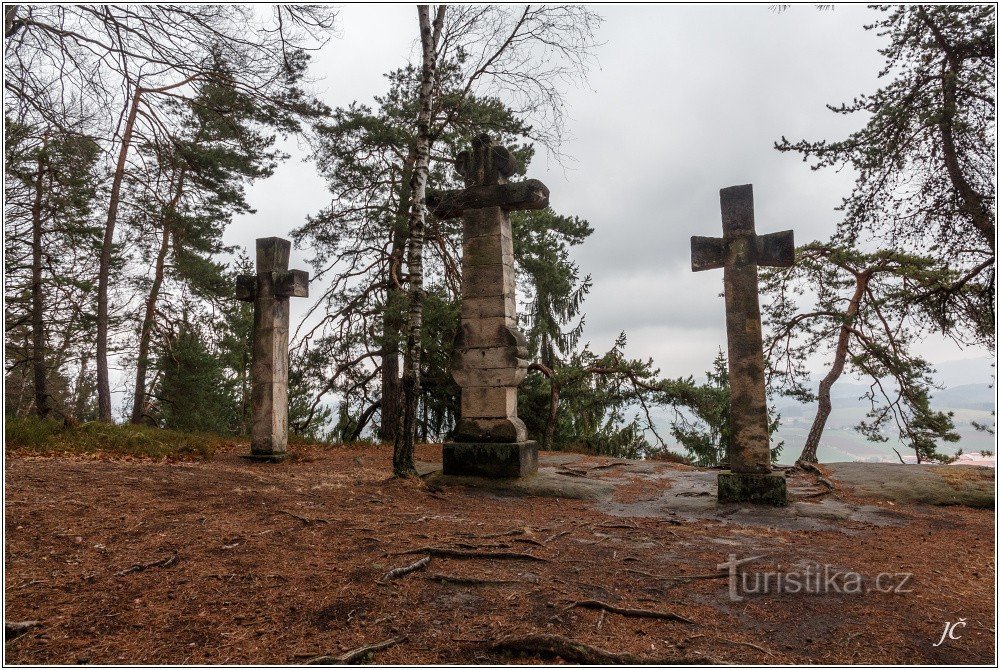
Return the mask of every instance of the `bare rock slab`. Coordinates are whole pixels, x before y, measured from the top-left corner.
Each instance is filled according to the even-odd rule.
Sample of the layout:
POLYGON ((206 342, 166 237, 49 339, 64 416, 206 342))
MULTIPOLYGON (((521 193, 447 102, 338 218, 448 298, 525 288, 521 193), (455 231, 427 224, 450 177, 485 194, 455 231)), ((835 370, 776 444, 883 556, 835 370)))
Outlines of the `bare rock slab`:
POLYGON ((534 440, 507 443, 471 442, 453 442, 443 444, 442 466, 443 474, 448 475, 499 478, 525 477, 535 474, 538 469, 538 448, 534 440))
POLYGON ((788 506, 787 482, 783 474, 771 473, 764 473, 760 474, 752 473, 724 472, 718 474, 718 503, 751 503, 775 506, 788 506))

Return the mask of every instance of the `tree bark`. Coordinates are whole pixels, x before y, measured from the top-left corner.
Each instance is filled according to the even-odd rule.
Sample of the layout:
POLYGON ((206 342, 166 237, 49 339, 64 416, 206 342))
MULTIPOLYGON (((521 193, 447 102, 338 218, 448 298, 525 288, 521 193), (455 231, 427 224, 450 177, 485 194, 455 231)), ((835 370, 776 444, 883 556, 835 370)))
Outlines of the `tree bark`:
POLYGON ((957 110, 957 81, 962 65, 960 57, 946 40, 943 34, 924 9, 919 9, 918 13, 933 35, 938 47, 944 55, 941 74, 942 90, 942 107, 938 120, 938 126, 941 136, 942 155, 951 183, 958 197, 960 211, 966 215, 995 253, 995 221, 993 212, 983 195, 974 189, 966 178, 961 166, 954 137, 954 120, 957 110))
POLYGON ((379 437, 384 443, 396 442, 401 418, 402 394, 399 360, 399 344, 405 324, 395 314, 395 306, 403 296, 403 290, 397 286, 398 274, 406 247, 408 214, 410 203, 410 182, 412 178, 415 155, 412 150, 404 161, 401 177, 397 221, 392 233, 390 261, 386 279, 387 292, 386 305, 383 314, 383 345, 381 357, 381 383, 382 393, 379 437))
POLYGON ((446 7, 439 4, 432 27, 428 5, 418 5, 422 52, 422 62, 416 142, 416 158, 410 184, 409 240, 407 258, 408 300, 408 321, 403 376, 403 407, 400 431, 394 445, 393 469, 396 476, 414 476, 416 472, 413 462, 413 453, 420 386, 422 311, 424 294, 422 261, 425 223, 425 200, 432 138, 430 129, 436 74, 436 50, 443 24, 446 7))
POLYGON ((46 171, 44 154, 47 143, 44 139, 41 152, 37 160, 37 170, 35 182, 35 190, 32 208, 32 281, 31 285, 32 303, 32 365, 36 414, 46 419, 51 411, 51 398, 48 392, 47 377, 45 328, 43 311, 44 301, 42 282, 42 211, 44 182, 46 171))
POLYGON ((550 383, 550 401, 543 445, 545 449, 552 450, 553 448, 557 417, 560 398, 560 389, 554 377, 554 370, 544 363, 538 362, 529 365, 529 370, 537 370, 547 377, 550 383))
POLYGON ((84 351, 81 356, 80 369, 75 388, 74 417, 78 420, 82 422, 87 400, 85 393, 86 374, 89 361, 89 357, 88 352, 84 351))
POLYGON ((796 462, 818 463, 817 450, 828 418, 832 410, 831 391, 833 385, 842 374, 845 366, 852 325, 871 276, 871 270, 858 274, 856 288, 844 316, 844 322, 840 329, 833 364, 819 386, 818 395, 818 409, 802 452, 796 462))
POLYGON ((151 337, 155 319, 156 302, 164 279, 165 262, 169 246, 171 228, 170 219, 178 204, 183 192, 185 172, 181 169, 176 190, 172 197, 162 218, 162 233, 161 242, 156 261, 153 281, 146 302, 145 312, 141 329, 136 368, 135 392, 131 419, 131 423, 138 424, 143 422, 146 412, 146 381, 151 337))
POLYGON ((131 100, 122 139, 121 147, 113 179, 108 211, 101 251, 98 275, 96 360, 98 395, 98 417, 101 422, 112 422, 112 414, 108 359, 109 313, 108 304, 108 291, 110 278, 112 250, 122 183, 124 178, 127 157, 131 141, 142 90, 138 85, 131 100))

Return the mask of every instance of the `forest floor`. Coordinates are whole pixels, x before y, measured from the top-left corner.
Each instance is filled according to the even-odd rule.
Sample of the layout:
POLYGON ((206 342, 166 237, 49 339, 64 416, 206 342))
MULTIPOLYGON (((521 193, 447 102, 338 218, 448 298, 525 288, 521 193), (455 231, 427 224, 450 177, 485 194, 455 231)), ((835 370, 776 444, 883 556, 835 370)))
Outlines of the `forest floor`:
MULTIPOLYGON (((792 663, 985 664, 995 663, 994 510, 892 501, 872 487, 853 489, 831 469, 832 493, 813 474, 797 472, 788 480, 796 502, 786 509, 762 510, 714 503, 714 472, 677 464, 634 462, 569 454, 544 454, 538 490, 469 486, 444 478, 391 480, 389 448, 295 446, 296 457, 276 466, 240 460, 246 444, 218 448, 212 460, 164 461, 103 455, 42 456, 8 451, 6 465, 5 620, 40 623, 4 645, 7 664, 293 664, 384 643, 383 648, 354 657, 380 664, 579 662, 782 664, 792 663), (429 556, 423 567, 385 581, 385 574, 429 556), (718 567, 733 556, 741 563, 736 578, 718 567), (947 622, 960 622, 952 637, 939 644, 947 622)), ((957 490, 972 482, 993 489, 992 475, 970 469, 947 474, 957 490)), ((440 445, 418 447, 424 474, 440 461, 440 445)))

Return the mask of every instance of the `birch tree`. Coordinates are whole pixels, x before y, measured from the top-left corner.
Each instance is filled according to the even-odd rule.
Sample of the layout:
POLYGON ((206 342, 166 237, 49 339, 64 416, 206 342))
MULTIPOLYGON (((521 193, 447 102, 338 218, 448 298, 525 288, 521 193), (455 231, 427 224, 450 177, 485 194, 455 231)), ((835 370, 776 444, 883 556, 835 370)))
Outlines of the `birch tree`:
POLYGON ((423 251, 426 211, 425 200, 432 142, 431 125, 435 90, 437 86, 436 68, 438 59, 438 52, 447 6, 437 5, 432 22, 429 5, 418 5, 418 12, 422 59, 418 102, 417 129, 415 140, 415 159, 409 186, 410 197, 409 208, 407 267, 408 316, 403 375, 403 408, 400 427, 394 444, 393 465, 394 475, 404 477, 416 474, 413 458, 417 408, 420 388, 421 332, 424 290, 423 283, 423 251))

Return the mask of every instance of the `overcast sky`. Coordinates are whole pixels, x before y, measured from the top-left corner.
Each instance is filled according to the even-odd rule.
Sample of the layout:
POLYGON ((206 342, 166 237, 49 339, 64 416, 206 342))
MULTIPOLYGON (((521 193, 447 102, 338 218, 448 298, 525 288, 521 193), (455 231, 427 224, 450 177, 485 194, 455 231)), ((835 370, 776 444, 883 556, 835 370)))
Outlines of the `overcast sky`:
MULTIPOLYGON (((718 190, 725 186, 753 183, 758 233, 794 229, 796 244, 830 237, 839 215, 834 209, 851 188, 852 173, 813 172, 796 156, 775 152, 772 144, 783 135, 793 139, 841 138, 864 123, 862 119, 833 114, 824 107, 875 89, 881 61, 878 37, 862 28, 875 14, 860 5, 838 5, 834 11, 820 11, 803 4, 777 14, 764 5, 722 6, 595 6, 606 20, 599 31, 598 65, 590 72, 589 86, 567 91, 569 139, 563 149, 572 159, 564 166, 540 153, 527 176, 541 179, 550 187, 552 207, 559 213, 587 218, 595 232, 574 254, 583 273, 593 276, 593 289, 587 301, 585 338, 595 351, 605 351, 622 329, 629 334, 629 356, 650 356, 666 375, 702 374, 726 339, 721 271, 690 272, 690 235, 721 235, 718 190)), ((368 103, 387 88, 383 75, 414 56, 418 27, 414 5, 347 6, 339 14, 339 35, 315 56, 313 71, 322 98, 331 106, 344 106, 355 100, 368 103)), ((228 230, 225 241, 251 249, 256 236, 285 236, 329 202, 328 191, 301 149, 291 145, 292 158, 268 180, 254 185, 248 194, 258 213, 238 219, 228 230)), ((986 352, 937 341, 922 346, 923 354, 936 363, 984 356, 986 352)), ((292 300, 292 327, 306 310, 307 300, 292 300)), ((295 249, 292 266, 307 269, 308 249, 295 249)), ((967 383, 989 381, 989 370, 984 368, 981 378, 968 378, 967 383)))

